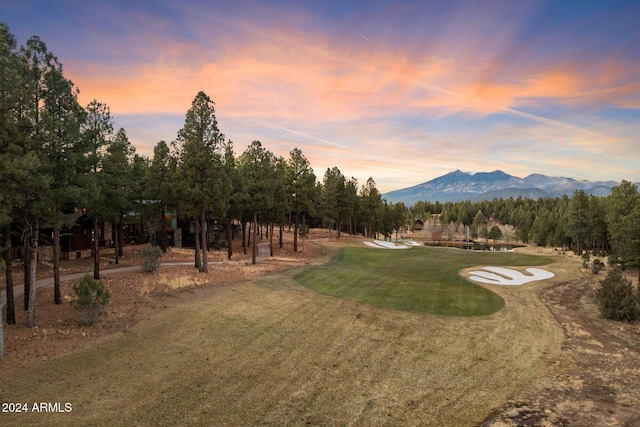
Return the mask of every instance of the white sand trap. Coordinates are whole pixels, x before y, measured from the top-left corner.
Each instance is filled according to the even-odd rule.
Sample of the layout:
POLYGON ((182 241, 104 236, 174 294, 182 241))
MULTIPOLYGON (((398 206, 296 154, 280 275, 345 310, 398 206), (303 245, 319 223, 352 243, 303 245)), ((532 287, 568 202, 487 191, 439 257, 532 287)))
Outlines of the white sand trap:
POLYGON ((374 242, 370 242, 366 241, 364 243, 368 246, 381 249, 408 249, 409 247, 410 246, 402 245, 397 245, 392 242, 382 241, 378 240, 374 240, 374 242))
POLYGON ((480 271, 470 271, 469 279, 481 283, 505 285, 522 285, 530 282, 548 279, 554 277, 554 273, 540 268, 526 268, 525 271, 531 275, 526 275, 514 269, 499 267, 483 267, 484 270, 480 271))
POLYGON ((421 244, 415 241, 402 241, 401 243, 408 246, 412 246, 417 247, 421 246, 421 244))

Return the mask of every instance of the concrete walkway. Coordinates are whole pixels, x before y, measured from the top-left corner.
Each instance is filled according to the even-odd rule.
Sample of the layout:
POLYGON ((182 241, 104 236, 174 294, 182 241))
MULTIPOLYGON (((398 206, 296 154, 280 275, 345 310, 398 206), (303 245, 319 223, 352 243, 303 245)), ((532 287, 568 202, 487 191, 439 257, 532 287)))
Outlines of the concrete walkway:
MULTIPOLYGON (((135 271, 142 271, 141 265, 127 266, 100 270, 100 276, 124 273, 135 271)), ((262 242, 258 244, 258 254, 256 260, 261 261, 270 256, 269 242, 262 242)), ((81 279, 85 274, 93 275, 93 270, 90 271, 70 274, 60 276, 60 282, 81 279)), ((54 282, 53 276, 36 281, 36 290, 44 287, 53 286, 54 282)), ((160 268, 190 265, 194 265, 193 261, 188 262, 177 262, 161 263, 160 268)), ((14 300, 24 294, 24 284, 19 285, 15 285, 13 289, 14 293, 14 300)), ((0 309, 6 305, 6 290, 5 295, 0 304, 0 309)), ((207 265, 223 264, 221 261, 212 261, 207 265)))

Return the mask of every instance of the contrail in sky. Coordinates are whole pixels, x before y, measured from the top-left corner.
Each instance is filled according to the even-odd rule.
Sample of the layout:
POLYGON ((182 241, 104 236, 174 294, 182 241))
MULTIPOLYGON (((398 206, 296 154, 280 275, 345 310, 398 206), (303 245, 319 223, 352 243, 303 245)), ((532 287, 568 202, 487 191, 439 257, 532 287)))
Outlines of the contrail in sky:
POLYGON ((367 41, 369 41, 369 39, 368 38, 358 31, 354 29, 354 32, 367 41))
MULTIPOLYGON (((319 138, 294 130, 273 124, 251 119, 254 122, 262 125, 278 129, 297 135, 314 140, 350 151, 357 151, 352 148, 338 143, 319 138)), ((369 153, 361 153, 362 158, 367 158, 381 162, 395 164, 395 163, 387 158, 383 158, 373 155, 369 153)), ((406 172, 406 169, 397 169, 381 166, 370 165, 369 167, 387 170, 406 172)))
POLYGON ((579 132, 591 136, 601 138, 606 138, 606 136, 596 132, 586 129, 575 126, 567 123, 561 122, 541 116, 521 111, 506 107, 497 107, 504 113, 530 119, 544 124, 549 124, 558 127, 564 128, 570 130, 579 132))
POLYGON ((351 148, 334 142, 319 138, 290 129, 272 124, 252 119, 255 122, 267 126, 275 128, 289 132, 298 135, 311 139, 321 142, 335 146, 348 150, 352 150, 351 148))
MULTIPOLYGON (((484 101, 478 101, 493 107, 501 113, 513 116, 524 118, 541 123, 555 126, 585 134, 593 137, 602 138, 607 138, 606 136, 596 132, 566 123, 558 121, 541 116, 525 112, 511 108, 497 105, 484 101)), ((432 91, 448 95, 459 98, 463 96, 453 91, 435 87, 427 84, 420 84, 420 86, 432 91)), ((478 100, 472 99, 474 101, 478 100)))

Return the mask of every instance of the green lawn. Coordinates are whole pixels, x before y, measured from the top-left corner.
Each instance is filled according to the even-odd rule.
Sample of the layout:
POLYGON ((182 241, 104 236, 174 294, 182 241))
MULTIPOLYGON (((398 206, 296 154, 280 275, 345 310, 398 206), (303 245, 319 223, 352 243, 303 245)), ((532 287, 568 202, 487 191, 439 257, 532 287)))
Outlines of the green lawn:
POLYGON ((476 266, 536 266, 552 263, 551 259, 509 252, 503 253, 461 250, 445 248, 417 247, 409 250, 388 250, 364 248, 342 248, 332 260, 326 264, 305 270, 296 276, 296 280, 306 287, 331 296, 359 301, 383 307, 408 311, 457 316, 481 316, 498 312, 504 305, 504 300, 498 295, 461 277, 459 271, 465 268, 476 266))

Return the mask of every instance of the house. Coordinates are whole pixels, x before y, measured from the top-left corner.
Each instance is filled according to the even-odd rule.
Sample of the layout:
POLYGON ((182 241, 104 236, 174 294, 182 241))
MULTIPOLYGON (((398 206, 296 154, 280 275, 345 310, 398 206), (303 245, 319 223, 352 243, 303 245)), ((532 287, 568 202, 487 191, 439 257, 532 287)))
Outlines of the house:
MULTIPOLYGON (((65 260, 91 257, 94 239, 93 218, 83 212, 74 212, 63 214, 63 225, 60 230, 60 259, 65 260)), ((149 242, 139 216, 126 216, 123 221, 122 232, 124 245, 137 244, 143 244, 149 242)), ((53 249, 54 229, 51 224, 44 221, 40 223, 39 236, 39 246, 38 255, 40 260, 49 261, 53 260, 53 249)), ((22 251, 24 230, 20 223, 11 223, 11 233, 12 259, 21 259, 23 255, 22 251)), ((114 247, 113 235, 114 231, 111 224, 100 221, 98 225, 98 247, 102 249, 114 247)))

